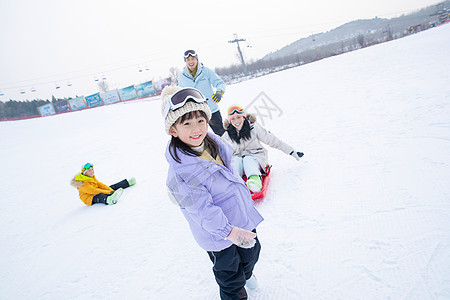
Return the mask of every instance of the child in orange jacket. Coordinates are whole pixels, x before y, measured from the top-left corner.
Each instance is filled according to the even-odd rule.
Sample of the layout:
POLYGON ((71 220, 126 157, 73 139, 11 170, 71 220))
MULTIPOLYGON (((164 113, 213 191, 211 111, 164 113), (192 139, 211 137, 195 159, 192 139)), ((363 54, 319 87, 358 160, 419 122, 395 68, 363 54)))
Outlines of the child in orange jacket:
POLYGON ((124 189, 135 184, 137 182, 133 176, 130 180, 125 179, 115 184, 108 186, 102 183, 96 179, 94 172, 93 165, 89 163, 84 164, 81 173, 76 175, 71 181, 71 185, 77 188, 79 192, 79 197, 85 204, 90 205, 97 203, 101 203, 105 204, 110 205, 116 204, 122 193, 124 189))

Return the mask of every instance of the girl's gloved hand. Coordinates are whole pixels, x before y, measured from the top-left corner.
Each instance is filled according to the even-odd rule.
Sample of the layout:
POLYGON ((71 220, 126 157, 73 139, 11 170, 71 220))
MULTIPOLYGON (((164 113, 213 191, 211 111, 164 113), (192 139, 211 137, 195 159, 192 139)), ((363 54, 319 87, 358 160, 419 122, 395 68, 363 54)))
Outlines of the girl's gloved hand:
POLYGON ((229 240, 236 245, 242 248, 252 248, 256 243, 256 233, 242 229, 243 228, 233 227, 233 228, 227 238, 229 240))
POLYGON ((298 162, 300 159, 304 154, 305 153, 299 152, 298 152, 294 150, 295 151, 293 151, 289 154, 294 157, 298 162))

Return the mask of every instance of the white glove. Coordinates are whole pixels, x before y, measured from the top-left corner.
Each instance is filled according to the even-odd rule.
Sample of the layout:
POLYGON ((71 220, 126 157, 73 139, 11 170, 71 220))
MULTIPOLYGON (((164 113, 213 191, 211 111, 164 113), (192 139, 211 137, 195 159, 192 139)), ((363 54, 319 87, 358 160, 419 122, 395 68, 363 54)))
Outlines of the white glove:
POLYGON ((292 156, 298 161, 300 160, 300 159, 304 154, 305 153, 295 151, 294 149, 290 154, 292 156))
POLYGON ((256 243, 256 233, 242 229, 243 228, 233 227, 233 228, 227 238, 229 240, 236 245, 242 248, 247 248, 245 249, 252 248, 256 243))

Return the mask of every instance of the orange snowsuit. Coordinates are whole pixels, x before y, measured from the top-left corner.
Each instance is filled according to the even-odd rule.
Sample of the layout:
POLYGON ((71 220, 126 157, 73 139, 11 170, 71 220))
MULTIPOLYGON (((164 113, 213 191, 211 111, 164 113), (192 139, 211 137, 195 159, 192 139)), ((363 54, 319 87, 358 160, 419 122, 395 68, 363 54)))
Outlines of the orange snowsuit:
POLYGON ((91 177, 81 174, 77 174, 72 180, 71 184, 77 188, 79 192, 79 197, 84 203, 88 205, 92 205, 92 201, 94 196, 101 193, 110 194, 113 189, 97 180, 95 176, 91 177))

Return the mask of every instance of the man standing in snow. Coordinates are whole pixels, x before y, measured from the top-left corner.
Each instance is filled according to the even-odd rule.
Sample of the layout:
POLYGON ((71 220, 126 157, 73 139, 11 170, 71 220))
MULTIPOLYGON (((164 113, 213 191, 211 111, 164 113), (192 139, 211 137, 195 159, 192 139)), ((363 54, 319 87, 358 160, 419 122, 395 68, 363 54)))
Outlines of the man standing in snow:
POLYGON ((198 89, 204 96, 207 100, 207 103, 211 111, 212 115, 209 125, 216 135, 222 136, 225 131, 223 127, 221 114, 217 103, 219 103, 225 91, 226 86, 223 80, 212 70, 206 67, 204 67, 202 63, 199 63, 197 53, 193 50, 187 50, 184 54, 184 59, 186 64, 179 76, 178 82, 181 87, 192 87, 198 89))

